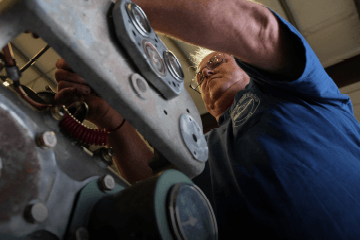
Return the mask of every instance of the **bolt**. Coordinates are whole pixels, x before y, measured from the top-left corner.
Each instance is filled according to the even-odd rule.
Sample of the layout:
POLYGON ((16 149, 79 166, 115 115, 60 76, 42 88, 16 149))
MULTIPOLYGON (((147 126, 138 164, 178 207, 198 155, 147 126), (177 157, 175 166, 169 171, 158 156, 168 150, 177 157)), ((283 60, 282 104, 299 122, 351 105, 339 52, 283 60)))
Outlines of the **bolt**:
POLYGON ((101 150, 101 154, 102 158, 106 164, 111 165, 112 163, 112 159, 115 155, 115 153, 113 149, 111 148, 102 148, 101 150))
POLYGON ((38 203, 32 204, 26 207, 25 212, 25 218, 28 222, 33 223, 39 222, 38 223, 42 222, 46 220, 48 216, 48 210, 46 206, 43 203, 39 202, 38 203))
POLYGON ((113 177, 110 175, 108 174, 106 175, 102 178, 99 179, 99 183, 100 189, 104 192, 109 191, 113 189, 114 189, 115 185, 115 181, 113 177))
POLYGON ((66 113, 65 106, 61 105, 63 106, 57 106, 57 105, 53 107, 52 106, 51 111, 50 109, 52 115, 55 119, 59 121, 63 119, 66 113))
POLYGON ((82 227, 78 228, 75 232, 74 237, 75 235, 75 240, 88 240, 89 238, 89 234, 86 228, 82 227))
POLYGON ((36 140, 39 147, 47 147, 51 148, 56 146, 57 142, 57 140, 54 132, 52 131, 46 131, 38 135, 36 140))

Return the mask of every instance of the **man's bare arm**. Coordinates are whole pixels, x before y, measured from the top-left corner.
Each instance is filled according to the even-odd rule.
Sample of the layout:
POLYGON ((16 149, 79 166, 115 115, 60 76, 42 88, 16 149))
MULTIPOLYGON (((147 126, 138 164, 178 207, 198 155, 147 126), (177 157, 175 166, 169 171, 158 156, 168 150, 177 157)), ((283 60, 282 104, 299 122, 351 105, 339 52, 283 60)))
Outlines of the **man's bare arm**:
POLYGON ((154 155, 146 144, 136 131, 136 130, 130 123, 126 121, 122 128, 118 130, 113 133, 109 134, 108 141, 108 146, 113 148, 115 153, 114 161, 122 175, 130 184, 133 184, 134 182, 143 180, 148 178, 152 176, 152 169, 149 167, 148 162, 154 155))
MULTIPOLYGON (((107 147, 112 147, 115 153, 114 161, 122 176, 131 184, 148 178, 152 176, 152 170, 148 164, 149 160, 154 157, 154 153, 150 149, 145 142, 140 136, 134 127, 127 121, 125 121, 124 125, 119 129, 109 134, 108 139, 107 147)), ((94 121, 93 123, 100 129, 104 128, 113 129, 119 126, 122 122, 124 118, 111 107, 111 113, 109 118, 103 118, 98 122, 94 121)))
POLYGON ((269 9, 261 5, 245 0, 155 0, 151 1, 145 0, 132 0, 143 9, 147 16, 152 27, 157 31, 174 37, 183 41, 187 42, 213 50, 226 53, 234 56, 260 69, 287 77, 293 77, 299 75, 303 69, 304 65, 304 59, 300 59, 293 47, 291 40, 281 28, 276 18, 269 9))

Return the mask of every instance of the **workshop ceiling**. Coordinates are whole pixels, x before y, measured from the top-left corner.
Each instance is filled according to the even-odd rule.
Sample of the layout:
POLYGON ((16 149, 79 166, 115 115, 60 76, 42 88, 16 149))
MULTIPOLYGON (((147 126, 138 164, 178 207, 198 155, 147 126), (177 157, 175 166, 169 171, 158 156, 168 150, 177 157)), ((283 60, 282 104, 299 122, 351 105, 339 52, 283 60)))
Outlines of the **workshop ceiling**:
MULTIPOLYGON (((308 42, 315 52, 320 60, 324 68, 331 66, 349 58, 356 56, 360 54, 360 21, 357 6, 358 0, 262 0, 255 1, 269 7, 295 26, 308 42)), ((23 73, 22 83, 37 92, 45 90, 45 86, 49 85, 56 91, 56 83, 54 75, 56 70, 55 63, 61 57, 51 48, 31 67, 23 73)), ((194 53, 197 47, 193 45, 171 39, 161 34, 158 34, 164 43, 179 59, 186 75, 185 84, 186 88, 191 95, 201 115, 207 112, 200 95, 189 88, 189 82, 194 73, 187 69, 191 62, 190 57, 190 53, 194 53)), ((40 39, 33 39, 30 34, 22 34, 12 41, 13 48, 18 65, 22 66, 48 44, 40 39)), ((352 88, 348 86, 346 91, 351 92, 352 88)))

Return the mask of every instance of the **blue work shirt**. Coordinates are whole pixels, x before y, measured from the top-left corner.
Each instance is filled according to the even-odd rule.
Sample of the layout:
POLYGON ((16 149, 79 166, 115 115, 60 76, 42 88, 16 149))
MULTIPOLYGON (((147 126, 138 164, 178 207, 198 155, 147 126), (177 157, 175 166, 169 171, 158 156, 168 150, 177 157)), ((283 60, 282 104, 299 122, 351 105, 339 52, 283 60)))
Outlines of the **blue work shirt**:
POLYGON ((233 105, 219 117, 219 128, 212 130, 205 135, 209 149, 209 157, 203 173, 193 179, 194 183, 202 189, 211 203, 217 219, 220 239, 360 239, 360 126, 353 113, 353 107, 349 96, 341 94, 335 83, 328 75, 308 43, 292 25, 270 9, 297 41, 296 46, 301 48, 306 60, 306 66, 300 78, 288 81, 280 80, 266 72, 251 66, 235 58, 236 62, 250 77, 250 84, 236 94, 233 105))

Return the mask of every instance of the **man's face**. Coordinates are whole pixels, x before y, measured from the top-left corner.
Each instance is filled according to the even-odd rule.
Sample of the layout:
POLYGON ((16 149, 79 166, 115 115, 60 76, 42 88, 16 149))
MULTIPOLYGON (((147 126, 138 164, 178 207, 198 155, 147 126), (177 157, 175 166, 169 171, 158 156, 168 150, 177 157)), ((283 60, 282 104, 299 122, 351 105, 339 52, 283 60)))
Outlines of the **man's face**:
MULTIPOLYGON (((214 57, 215 55, 219 56, 220 52, 213 52, 207 56, 203 59, 199 66, 199 72, 201 72, 204 78, 203 81, 199 87, 207 110, 218 120, 219 118, 233 103, 234 98, 237 92, 244 89, 248 85, 250 81, 250 77, 238 66, 234 58, 227 54, 224 54, 225 58, 223 59, 221 64, 211 70, 206 67, 206 66, 210 59, 214 57)), ((197 76, 198 84, 201 80, 201 76, 197 76)), ((223 57, 218 57, 220 62, 223 57)))

